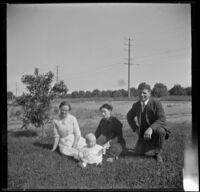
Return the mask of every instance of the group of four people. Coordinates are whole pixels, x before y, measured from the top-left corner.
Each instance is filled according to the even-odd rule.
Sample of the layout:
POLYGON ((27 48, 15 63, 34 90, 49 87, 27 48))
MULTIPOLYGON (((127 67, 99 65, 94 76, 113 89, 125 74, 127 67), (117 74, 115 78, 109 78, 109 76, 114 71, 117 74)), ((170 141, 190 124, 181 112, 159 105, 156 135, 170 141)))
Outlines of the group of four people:
POLYGON ((70 104, 64 101, 59 105, 60 113, 59 118, 53 121, 54 127, 54 143, 52 151, 55 151, 58 145, 61 153, 68 156, 72 156, 77 158, 77 151, 79 151, 87 145, 91 148, 96 145, 96 139, 103 135, 105 139, 102 146, 108 146, 109 143, 109 147, 105 148, 102 147, 102 151, 101 155, 105 154, 108 162, 112 162, 117 159, 118 159, 121 154, 146 155, 153 156, 159 163, 163 162, 161 154, 162 152, 164 140, 168 138, 170 132, 167 128, 166 123, 166 117, 161 102, 157 99, 151 98, 151 90, 150 85, 144 84, 139 90, 139 101, 135 102, 132 107, 127 114, 127 120, 132 130, 138 134, 138 140, 136 144, 134 149, 131 150, 126 148, 126 143, 124 139, 122 130, 123 124, 117 118, 112 115, 112 111, 113 107, 108 104, 103 104, 100 108, 103 117, 100 122, 94 134, 90 134, 86 135, 86 141, 81 135, 80 129, 77 120, 74 116, 70 114, 71 107, 70 104))

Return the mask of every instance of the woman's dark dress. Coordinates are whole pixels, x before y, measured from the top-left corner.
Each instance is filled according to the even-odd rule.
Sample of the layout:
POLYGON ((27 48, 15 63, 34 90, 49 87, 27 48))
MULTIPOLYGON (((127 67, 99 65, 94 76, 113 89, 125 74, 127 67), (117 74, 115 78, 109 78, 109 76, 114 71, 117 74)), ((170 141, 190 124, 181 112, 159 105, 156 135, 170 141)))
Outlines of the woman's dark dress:
POLYGON ((101 120, 95 133, 96 138, 98 139, 100 135, 103 135, 106 139, 105 143, 109 141, 110 140, 110 147, 107 151, 106 154, 109 156, 114 157, 119 156, 126 144, 124 139, 123 136, 122 129, 123 125, 122 124, 116 117, 112 116, 108 119, 104 119, 106 118, 101 119, 101 120))

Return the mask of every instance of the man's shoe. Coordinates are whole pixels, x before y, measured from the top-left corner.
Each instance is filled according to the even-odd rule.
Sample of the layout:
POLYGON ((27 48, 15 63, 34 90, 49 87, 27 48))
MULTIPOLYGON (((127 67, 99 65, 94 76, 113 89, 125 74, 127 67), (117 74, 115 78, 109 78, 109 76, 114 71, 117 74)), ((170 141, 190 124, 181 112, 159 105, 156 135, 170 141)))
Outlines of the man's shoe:
POLYGON ((159 163, 163 163, 163 160, 161 155, 160 154, 156 154, 156 156, 155 157, 157 162, 159 163))
POLYGON ((143 150, 136 148, 134 148, 129 151, 134 155, 144 155, 145 154, 143 150))

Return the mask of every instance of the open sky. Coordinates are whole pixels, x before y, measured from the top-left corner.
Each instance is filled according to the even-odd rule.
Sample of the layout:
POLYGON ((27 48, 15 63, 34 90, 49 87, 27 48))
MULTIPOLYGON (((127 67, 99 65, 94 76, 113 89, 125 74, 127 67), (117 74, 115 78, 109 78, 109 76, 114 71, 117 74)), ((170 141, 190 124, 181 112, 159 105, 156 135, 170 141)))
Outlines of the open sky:
POLYGON ((92 4, 7 4, 7 89, 15 94, 20 95, 25 91, 25 87, 21 82, 22 75, 34 73, 34 68, 38 66, 40 73, 46 73, 50 70, 55 73, 54 81, 56 78, 56 66, 58 66, 58 80, 64 80, 68 87, 69 92, 81 90, 92 90, 96 89, 103 90, 127 89, 128 75, 128 66, 124 64, 128 55, 126 38, 132 38, 131 45, 131 53, 132 63, 137 65, 132 65, 130 73, 131 78, 130 83, 130 87, 137 87, 142 82, 148 83, 153 87, 155 83, 162 82, 170 89, 176 84, 180 84, 184 87, 191 86, 191 13, 190 4, 149 4, 129 3, 99 4, 96 3, 92 4), (16 90, 16 82, 17 84, 17 93, 16 90))

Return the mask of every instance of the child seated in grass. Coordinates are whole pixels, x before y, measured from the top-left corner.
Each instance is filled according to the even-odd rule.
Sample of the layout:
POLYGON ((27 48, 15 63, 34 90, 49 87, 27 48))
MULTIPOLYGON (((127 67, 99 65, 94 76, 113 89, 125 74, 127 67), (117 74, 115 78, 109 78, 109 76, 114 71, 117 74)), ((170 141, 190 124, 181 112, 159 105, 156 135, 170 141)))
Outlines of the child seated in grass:
POLYGON ((105 154, 107 148, 108 149, 110 147, 108 142, 102 146, 96 144, 96 138, 94 134, 90 133, 85 136, 86 142, 87 145, 80 149, 79 148, 79 152, 76 154, 74 156, 75 159, 79 160, 79 165, 83 168, 87 166, 87 164, 92 164, 101 165, 102 163, 103 158, 103 154, 105 154))

